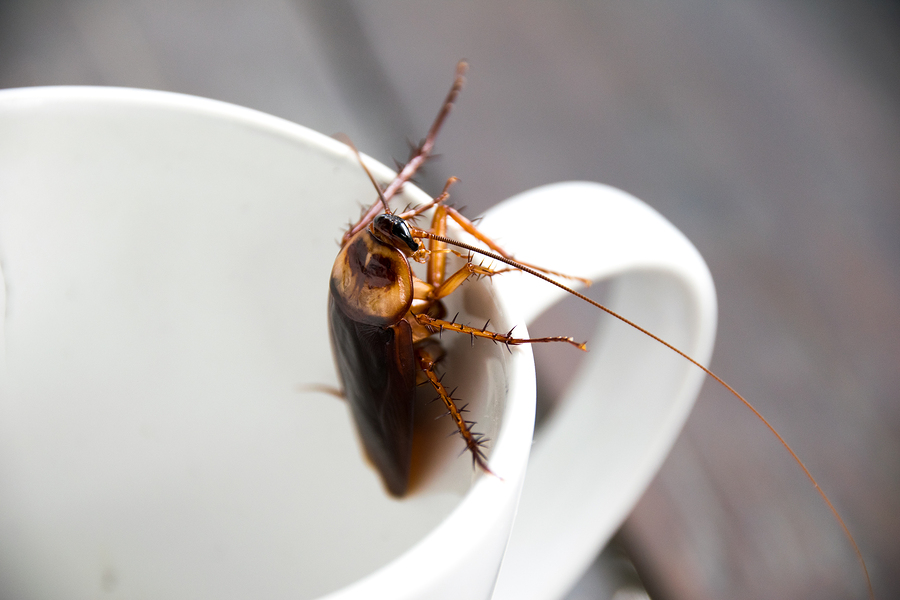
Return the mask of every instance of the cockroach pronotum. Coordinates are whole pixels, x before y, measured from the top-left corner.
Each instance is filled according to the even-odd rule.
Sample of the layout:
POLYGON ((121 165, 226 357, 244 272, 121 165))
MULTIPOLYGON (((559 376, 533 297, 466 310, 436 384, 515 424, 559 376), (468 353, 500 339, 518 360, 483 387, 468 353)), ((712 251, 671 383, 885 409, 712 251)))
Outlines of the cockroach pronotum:
POLYGON ((843 519, 796 453, 768 421, 738 392, 701 363, 646 329, 557 280, 567 276, 517 261, 446 202, 454 177, 448 181, 442 193, 431 202, 400 213, 391 212, 388 202, 430 157, 438 133, 461 90, 467 65, 460 61, 452 87, 425 138, 389 185, 382 189, 360 160, 379 197, 344 235, 331 275, 328 311, 332 343, 342 386, 368 457, 377 468, 388 491, 398 497, 405 495, 409 485, 416 386, 423 383, 432 386, 452 419, 476 468, 492 475, 484 449, 487 439, 475 430, 476 423, 465 417, 466 407, 459 404, 434 370, 444 351, 434 336, 445 331, 485 338, 506 345, 562 342, 586 351, 586 346, 570 337, 519 338, 490 330, 489 325, 471 326, 447 317, 442 301, 471 276, 493 277, 507 270, 520 270, 546 281, 615 317, 691 362, 742 402, 775 436, 795 460, 833 514, 855 552, 862 569, 871 599, 874 595, 864 559, 843 519), (481 243, 485 248, 447 238, 448 220, 481 243), (446 254, 455 253, 466 259, 464 266, 448 275, 446 254), (410 224, 410 220, 434 209, 429 231, 410 224), (426 265, 426 279, 418 278, 411 269, 409 259, 426 265), (475 254, 506 265, 502 270, 475 262, 475 254))

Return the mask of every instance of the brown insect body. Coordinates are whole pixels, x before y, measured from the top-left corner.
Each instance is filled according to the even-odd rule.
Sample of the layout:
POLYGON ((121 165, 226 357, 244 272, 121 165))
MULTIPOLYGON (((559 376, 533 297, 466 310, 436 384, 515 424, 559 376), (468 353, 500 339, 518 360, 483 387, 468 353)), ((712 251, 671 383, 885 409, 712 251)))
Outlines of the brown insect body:
MULTIPOLYGON (((445 352, 432 336, 447 330, 510 345, 563 341, 584 350, 584 346, 567 337, 519 338, 481 328, 446 320, 442 299, 456 290, 472 274, 491 276, 498 272, 469 261, 447 277, 446 244, 453 244, 482 253, 522 269, 530 268, 509 258, 444 237, 449 218, 490 246, 496 245, 453 209, 439 204, 448 196, 446 191, 432 203, 437 205, 430 232, 409 226, 403 217, 388 212, 375 216, 367 227, 359 230, 345 242, 333 266, 330 283, 329 322, 338 371, 366 453, 378 469, 389 492, 402 497, 407 491, 411 465, 416 383, 430 383, 444 405, 473 460, 473 464, 490 474, 483 448, 486 438, 472 429, 474 422, 463 418, 467 406, 459 406, 436 373, 436 365, 445 352), (409 259, 427 263, 426 280, 419 279, 410 269, 409 259), (431 240, 427 250, 420 241, 425 238, 431 240)), ((425 209, 421 208, 406 214, 415 216, 425 209)))

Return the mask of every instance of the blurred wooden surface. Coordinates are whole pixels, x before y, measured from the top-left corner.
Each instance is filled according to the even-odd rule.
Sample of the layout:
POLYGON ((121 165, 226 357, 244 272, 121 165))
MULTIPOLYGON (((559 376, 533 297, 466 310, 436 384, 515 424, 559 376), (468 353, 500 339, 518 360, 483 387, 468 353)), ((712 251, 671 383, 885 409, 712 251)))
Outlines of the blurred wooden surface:
MULTIPOLYGON (((434 164, 425 183, 460 175, 454 198, 473 215, 518 191, 557 180, 590 179, 622 187, 655 206, 691 238, 710 264, 720 297, 720 326, 713 368, 753 401, 795 447, 840 510, 861 546, 879 598, 900 597, 900 47, 900 15, 896 3, 800 0, 784 3, 771 0, 640 2, 351 2, 192 0, 177 3, 101 0, 0 2, 0 87, 58 84, 127 85, 187 92, 255 107, 326 132, 345 131, 365 151, 384 161, 405 157, 404 139, 422 136, 461 56, 473 64, 467 88, 438 145, 444 158, 434 164)), ((865 590, 855 558, 828 510, 777 442, 733 399, 709 383, 670 458, 623 528, 622 538, 655 598, 864 598, 865 590)), ((572 598, 605 597, 588 576, 572 598)))

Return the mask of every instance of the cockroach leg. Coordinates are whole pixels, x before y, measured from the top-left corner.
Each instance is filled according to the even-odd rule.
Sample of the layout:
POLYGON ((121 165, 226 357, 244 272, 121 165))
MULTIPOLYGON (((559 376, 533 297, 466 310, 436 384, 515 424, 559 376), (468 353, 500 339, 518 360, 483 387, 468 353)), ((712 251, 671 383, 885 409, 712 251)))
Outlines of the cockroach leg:
MULTIPOLYGON (((586 286, 591 286, 591 280, 551 270, 517 260, 493 240, 484 234, 467 218, 454 208, 443 204, 436 204, 431 232, 412 227, 410 228, 413 236, 419 238, 429 238, 429 250, 433 250, 446 247, 441 239, 446 237, 446 219, 451 219, 467 233, 484 244, 495 253, 508 260, 537 271, 562 278, 577 281, 586 286)), ((477 248, 473 249, 477 252, 482 252, 477 248)))
POLYGON ((468 260, 466 264, 457 271, 444 279, 445 280, 436 287, 432 284, 432 289, 427 297, 427 301, 434 302, 443 298, 449 295, 471 276, 474 275, 481 277, 490 277, 501 272, 490 269, 481 265, 477 265, 468 260))
POLYGON ((466 420, 463 416, 467 405, 457 408, 457 402, 452 396, 453 392, 448 391, 435 372, 434 368, 439 356, 433 352, 430 345, 423 345, 416 349, 416 357, 419 367, 438 394, 447 409, 447 413, 441 416, 449 415, 453 420, 459 433, 465 442, 466 446, 463 452, 468 451, 472 454, 473 465, 487 473, 496 476, 488 466, 486 456, 483 450, 484 445, 490 440, 483 434, 473 431, 474 421, 466 420))
POLYGON ((490 331, 485 328, 478 328, 450 321, 434 318, 426 314, 414 315, 418 323, 434 332, 446 330, 486 339, 509 346, 536 343, 549 343, 560 342, 567 343, 583 351, 587 350, 586 343, 576 342, 573 338, 565 336, 556 336, 537 338, 518 338, 512 337, 512 329, 506 334, 490 331))
MULTIPOLYGON (((449 114, 463 86, 465 80, 464 75, 468 68, 468 64, 464 61, 460 61, 457 66, 453 84, 445 99, 441 109, 423 141, 414 151, 410 159, 384 191, 382 195, 385 200, 390 200, 430 157, 438 134, 446 118, 449 114)), ((350 228, 343 236, 342 245, 374 219, 381 211, 381 199, 373 203, 357 224, 350 228)))
POLYGON ((310 384, 306 385, 299 385, 295 388, 297 391, 305 393, 310 392, 317 392, 330 395, 343 401, 346 401, 346 397, 343 390, 336 387, 323 384, 310 384))
MULTIPOLYGON (((428 240, 428 247, 431 257, 428 263, 427 275, 427 279, 433 286, 440 287, 444 282, 446 271, 446 243, 435 239, 428 240)), ((434 212, 431 231, 441 236, 447 236, 446 230, 447 226, 446 218, 447 214, 447 206, 440 204, 435 207, 434 212)))
POLYGON ((450 186, 458 181, 458 177, 449 177, 441 194, 428 203, 425 203, 414 208, 408 208, 404 211, 398 214, 399 217, 405 220, 413 219, 425 212, 449 199, 449 190, 450 186))

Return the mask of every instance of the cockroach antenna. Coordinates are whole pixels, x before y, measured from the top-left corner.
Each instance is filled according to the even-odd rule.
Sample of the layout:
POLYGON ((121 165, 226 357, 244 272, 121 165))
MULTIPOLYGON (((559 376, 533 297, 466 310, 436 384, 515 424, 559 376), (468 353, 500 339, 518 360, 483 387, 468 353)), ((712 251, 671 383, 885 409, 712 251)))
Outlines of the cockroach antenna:
POLYGON ((362 159, 361 154, 349 138, 342 134, 338 134, 334 137, 348 146, 353 151, 357 158, 358 162, 368 177, 373 186, 376 190, 379 198, 386 214, 392 214, 386 198, 380 186, 376 181, 374 177, 362 159))
POLYGON ((874 593, 867 567, 860 548, 834 505, 803 462, 793 449, 768 420, 743 396, 730 385, 704 365, 683 351, 632 321, 581 293, 524 264, 494 252, 416 228, 411 230, 416 237, 432 239, 478 253, 511 266, 556 286, 603 311, 663 345, 700 369, 708 376, 722 386, 749 409, 779 441, 802 470, 833 515, 853 548, 864 574, 870 600, 875 600, 874 593))

